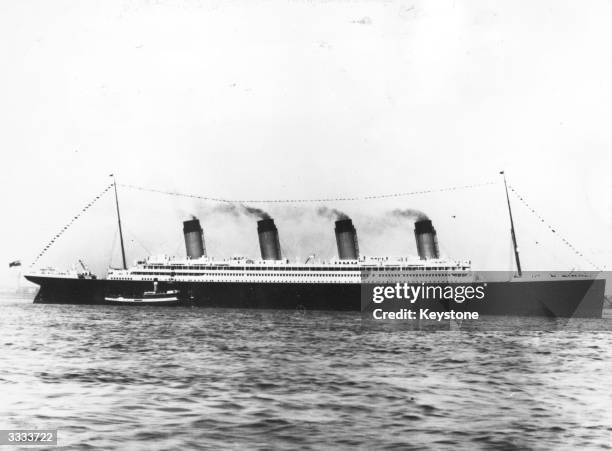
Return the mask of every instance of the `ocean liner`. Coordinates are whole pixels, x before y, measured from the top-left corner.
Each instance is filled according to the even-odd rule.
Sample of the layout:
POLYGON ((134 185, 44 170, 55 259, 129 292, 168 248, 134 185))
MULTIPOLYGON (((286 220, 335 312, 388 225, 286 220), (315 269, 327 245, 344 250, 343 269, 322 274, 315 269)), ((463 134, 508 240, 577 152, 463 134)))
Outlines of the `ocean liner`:
POLYGON ((200 221, 195 217, 183 223, 186 257, 151 256, 128 268, 125 259, 116 182, 114 186, 123 265, 120 269, 109 269, 106 278, 98 278, 88 270, 62 272, 49 268, 33 272, 24 277, 40 286, 34 302, 49 303, 101 304, 118 297, 131 298, 140 296, 153 288, 178 294, 182 304, 208 307, 363 311, 370 304, 369 289, 377 285, 402 283, 444 286, 486 286, 486 298, 476 303, 459 303, 449 299, 427 304, 433 310, 466 309, 485 315, 507 315, 561 317, 602 317, 605 280, 596 278, 592 273, 522 273, 507 186, 506 193, 517 272, 499 273, 480 273, 472 271, 470 261, 458 261, 440 257, 436 231, 430 219, 423 218, 415 222, 414 228, 418 257, 372 257, 360 255, 356 230, 350 217, 340 218, 334 223, 338 257, 328 261, 320 261, 310 258, 304 262, 294 262, 282 257, 278 230, 272 218, 266 217, 257 222, 261 259, 238 257, 221 260, 208 257, 200 221))

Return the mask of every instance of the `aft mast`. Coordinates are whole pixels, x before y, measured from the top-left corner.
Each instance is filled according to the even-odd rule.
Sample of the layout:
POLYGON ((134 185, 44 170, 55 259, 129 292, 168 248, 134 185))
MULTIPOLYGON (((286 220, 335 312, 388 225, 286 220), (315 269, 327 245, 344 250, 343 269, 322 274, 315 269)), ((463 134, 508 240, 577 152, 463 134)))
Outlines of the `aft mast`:
POLYGON ((116 180, 114 174, 109 175, 113 178, 113 183, 115 195, 118 224, 122 257, 123 269, 127 269, 125 253, 121 222, 119 206, 118 200, 117 187, 116 180))
POLYGON ((504 170, 499 173, 503 176, 506 196, 508 209, 511 228, 511 234, 513 245, 514 253, 518 276, 520 277, 522 276, 522 272, 519 255, 518 247, 512 215, 511 206, 509 198, 508 189, 507 183, 504 170))

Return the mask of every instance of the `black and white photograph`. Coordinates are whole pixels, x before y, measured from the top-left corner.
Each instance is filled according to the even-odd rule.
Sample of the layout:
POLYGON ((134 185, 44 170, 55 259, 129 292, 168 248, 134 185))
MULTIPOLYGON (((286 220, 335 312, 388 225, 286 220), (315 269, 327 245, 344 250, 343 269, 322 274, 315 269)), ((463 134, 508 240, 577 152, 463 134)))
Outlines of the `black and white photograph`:
POLYGON ((407 0, 0 0, 0 160, 3 221, 0 225, 0 439, 0 450, 467 450, 586 450, 612 448, 612 209, 612 5, 609 1, 407 0))

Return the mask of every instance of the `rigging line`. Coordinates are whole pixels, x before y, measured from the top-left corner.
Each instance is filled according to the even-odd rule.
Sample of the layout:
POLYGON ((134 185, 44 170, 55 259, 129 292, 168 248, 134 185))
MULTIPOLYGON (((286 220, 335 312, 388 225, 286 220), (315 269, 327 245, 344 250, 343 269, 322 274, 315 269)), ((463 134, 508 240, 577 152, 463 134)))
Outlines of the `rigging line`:
POLYGON ((119 184, 119 186, 136 190, 156 193, 180 197, 193 198, 207 201, 229 203, 309 203, 332 202, 355 201, 383 199, 401 197, 405 197, 414 195, 453 191, 475 188, 497 184, 497 180, 483 183, 463 185, 448 187, 414 191, 365 196, 343 197, 318 198, 312 199, 243 199, 243 200, 219 198, 215 197, 192 194, 169 191, 127 184, 119 184))
POLYGON ((126 228, 126 232, 133 242, 135 242, 144 249, 147 254, 152 255, 152 254, 148 248, 139 240, 137 238, 136 234, 127 229, 126 228))
POLYGON ((112 266, 112 262, 114 251, 114 250, 118 236, 118 230, 115 230, 115 232, 113 235, 113 239, 109 256, 107 268, 109 268, 112 266))
POLYGON ((107 192, 111 189, 113 185, 109 184, 98 196, 95 197, 88 203, 62 228, 57 232, 47 244, 40 252, 35 258, 29 266, 30 268, 34 266, 38 261, 55 243, 81 216, 85 213, 107 192))
POLYGON ((564 237, 557 233, 557 229, 548 223, 529 203, 525 200, 523 196, 519 194, 513 186, 509 185, 507 186, 515 196, 536 218, 550 230, 552 234, 556 235, 558 239, 570 249, 577 255, 582 258, 592 266, 601 272, 603 269, 588 258, 584 253, 579 250, 568 240, 564 237))

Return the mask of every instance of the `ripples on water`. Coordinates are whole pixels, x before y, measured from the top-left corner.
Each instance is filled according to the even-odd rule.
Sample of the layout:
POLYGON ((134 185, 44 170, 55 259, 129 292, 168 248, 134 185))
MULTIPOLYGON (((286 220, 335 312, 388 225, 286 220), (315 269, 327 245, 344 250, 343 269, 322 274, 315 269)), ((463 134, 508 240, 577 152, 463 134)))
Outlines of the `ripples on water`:
POLYGON ((3 300, 0 323, 0 410, 1 428, 59 428, 59 444, 71 449, 128 449, 132 450, 217 448, 383 448, 560 448, 608 447, 612 437, 612 332, 612 317, 573 330, 521 331, 418 332, 362 329, 359 313, 304 312, 107 306, 32 305, 30 301, 3 300))

